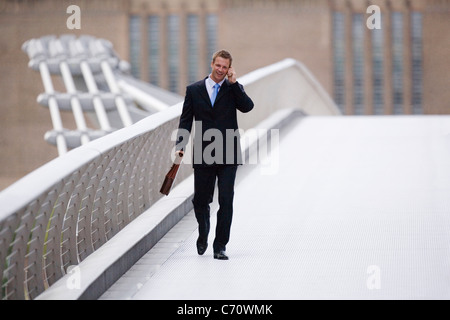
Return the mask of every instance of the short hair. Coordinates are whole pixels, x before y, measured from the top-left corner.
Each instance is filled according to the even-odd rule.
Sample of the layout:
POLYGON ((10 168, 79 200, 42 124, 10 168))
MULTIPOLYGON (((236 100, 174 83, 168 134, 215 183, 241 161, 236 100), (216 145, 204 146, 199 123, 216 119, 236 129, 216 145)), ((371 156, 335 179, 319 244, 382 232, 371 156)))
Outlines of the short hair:
POLYGON ((228 51, 224 50, 220 50, 216 52, 215 52, 212 57, 212 62, 214 63, 216 58, 219 57, 226 59, 229 59, 230 63, 229 67, 230 66, 231 68, 232 61, 232 57, 230 53, 228 51))

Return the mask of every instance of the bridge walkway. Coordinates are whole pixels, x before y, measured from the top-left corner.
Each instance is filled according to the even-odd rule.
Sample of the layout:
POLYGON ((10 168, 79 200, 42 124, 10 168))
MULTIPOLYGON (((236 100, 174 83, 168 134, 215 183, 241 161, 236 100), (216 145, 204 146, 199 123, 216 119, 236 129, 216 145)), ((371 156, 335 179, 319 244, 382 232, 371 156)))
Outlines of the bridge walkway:
POLYGON ((270 164, 246 165, 239 169, 235 197, 235 210, 230 244, 226 247, 230 261, 214 261, 212 250, 217 202, 213 204, 209 249, 202 257, 196 251, 197 227, 193 211, 186 215, 173 229, 110 288, 100 299, 350 299, 450 299, 450 116, 389 116, 383 117, 304 117, 282 132, 279 145, 271 151, 270 164))

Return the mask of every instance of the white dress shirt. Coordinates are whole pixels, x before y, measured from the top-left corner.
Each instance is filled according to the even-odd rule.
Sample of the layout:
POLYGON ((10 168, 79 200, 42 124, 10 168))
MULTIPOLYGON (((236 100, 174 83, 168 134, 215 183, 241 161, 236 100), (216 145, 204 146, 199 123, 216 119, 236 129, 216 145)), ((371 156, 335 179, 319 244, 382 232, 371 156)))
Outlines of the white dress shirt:
MULTIPOLYGON (((208 92, 208 94, 211 100, 212 95, 214 90, 213 87, 216 83, 212 80, 210 76, 208 76, 208 77, 205 81, 206 88, 208 92)), ((225 78, 218 84, 220 85, 219 90, 219 92, 222 85, 225 80, 225 78)))

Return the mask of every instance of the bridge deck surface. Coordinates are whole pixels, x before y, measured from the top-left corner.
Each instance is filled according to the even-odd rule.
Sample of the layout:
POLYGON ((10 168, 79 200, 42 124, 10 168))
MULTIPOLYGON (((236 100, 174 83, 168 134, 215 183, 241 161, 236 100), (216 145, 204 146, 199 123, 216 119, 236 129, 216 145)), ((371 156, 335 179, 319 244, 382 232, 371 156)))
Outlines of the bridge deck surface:
POLYGON ((450 299, 450 117, 446 116, 394 117, 305 117, 282 133, 279 146, 272 151, 272 160, 279 159, 278 166, 248 165, 239 168, 235 199, 235 211, 230 242, 227 247, 230 261, 213 260, 212 254, 215 220, 215 209, 212 215, 210 245, 204 256, 198 256, 195 245, 197 234, 195 218, 192 211, 133 267, 104 294, 100 299, 450 299))

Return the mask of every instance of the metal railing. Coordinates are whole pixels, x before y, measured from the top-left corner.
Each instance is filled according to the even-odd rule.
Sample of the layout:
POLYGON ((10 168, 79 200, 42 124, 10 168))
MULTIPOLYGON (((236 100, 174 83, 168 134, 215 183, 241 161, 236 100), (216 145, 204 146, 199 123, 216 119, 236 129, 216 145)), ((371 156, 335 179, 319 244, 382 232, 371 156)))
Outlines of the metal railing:
MULTIPOLYGON (((33 299, 66 274, 68 266, 77 265, 135 218, 149 208, 162 196, 158 191, 170 165, 174 146, 171 136, 177 126, 183 104, 178 104, 168 109, 152 115, 132 125, 90 142, 65 154, 41 167, 0 193, 0 258, 1 298, 6 299, 33 299)), ((330 98, 304 67, 296 61, 288 59, 274 65, 258 70, 239 79, 256 104, 251 117, 242 118, 244 129, 251 128, 278 109, 296 107, 308 114, 335 115, 340 113, 330 98)), ((193 172, 190 166, 183 165, 178 174, 176 185, 193 172)))

